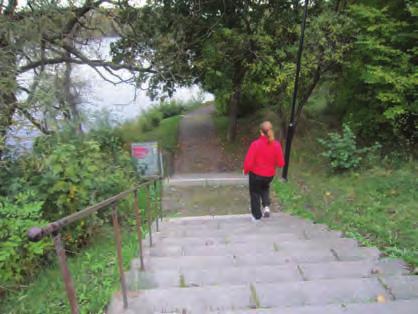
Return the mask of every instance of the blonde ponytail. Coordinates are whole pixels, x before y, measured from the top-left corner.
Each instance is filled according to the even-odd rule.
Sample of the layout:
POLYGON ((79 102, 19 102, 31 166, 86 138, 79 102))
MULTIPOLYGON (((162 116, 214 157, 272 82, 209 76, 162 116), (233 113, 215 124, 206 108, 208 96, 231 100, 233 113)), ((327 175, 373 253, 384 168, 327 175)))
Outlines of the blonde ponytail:
POLYGON ((268 137, 268 139, 269 143, 273 143, 275 139, 273 130, 271 122, 267 121, 265 121, 260 125, 260 129, 262 133, 263 134, 268 137))
POLYGON ((270 143, 274 142, 275 138, 274 133, 272 129, 269 129, 267 132, 267 134, 269 142, 270 143))

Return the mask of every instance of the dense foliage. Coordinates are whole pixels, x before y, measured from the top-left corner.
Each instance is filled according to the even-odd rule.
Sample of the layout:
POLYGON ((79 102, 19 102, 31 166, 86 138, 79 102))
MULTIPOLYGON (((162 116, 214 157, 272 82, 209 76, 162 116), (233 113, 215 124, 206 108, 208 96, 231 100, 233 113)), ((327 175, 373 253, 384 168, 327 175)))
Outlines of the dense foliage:
POLYGON ((41 210, 42 206, 42 202, 28 202, 29 194, 19 194, 15 202, 11 202, 6 198, 0 197, 0 280, 2 283, 2 287, 12 286, 20 282, 29 274, 33 274, 40 261, 40 256, 44 255, 50 247, 50 243, 46 240, 36 243, 29 242, 27 235, 28 229, 36 225, 42 225, 46 223, 42 216, 41 210))
MULTIPOLYGON (((44 253, 45 241, 38 244, 29 244, 27 238, 27 232, 30 227, 39 226, 75 212, 129 188, 135 180, 135 172, 129 155, 123 148, 123 142, 112 130, 104 129, 97 129, 84 136, 75 136, 70 132, 63 132, 55 135, 45 136, 38 138, 32 151, 18 158, 3 159, 0 192, 7 197, 1 200, 0 214, 2 227, 2 256, 0 266, 1 273, 8 276, 7 284, 12 286, 21 282, 28 275, 35 273, 44 253), (31 191, 22 197, 21 191, 31 191)), ((91 237, 95 234, 106 219, 103 215, 98 215, 86 219, 63 231, 63 236, 66 241, 66 246, 75 250, 89 242, 91 237)))
POLYGON ((352 32, 355 37, 354 45, 350 54, 346 57, 333 92, 335 99, 334 103, 346 121, 350 122, 356 132, 364 139, 375 139, 385 142, 391 141, 392 147, 402 147, 411 150, 418 139, 418 102, 417 98, 418 78, 416 36, 418 7, 416 3, 405 1, 365 1, 366 4, 349 6, 347 14, 353 22, 352 32))

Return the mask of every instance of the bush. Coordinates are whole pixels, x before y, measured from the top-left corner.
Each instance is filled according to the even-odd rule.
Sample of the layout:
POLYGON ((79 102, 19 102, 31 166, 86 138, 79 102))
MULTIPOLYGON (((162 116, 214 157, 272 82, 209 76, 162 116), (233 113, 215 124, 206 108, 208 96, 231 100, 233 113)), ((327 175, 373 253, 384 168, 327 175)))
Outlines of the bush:
POLYGON ((343 171, 358 168, 364 159, 371 163, 376 155, 381 146, 377 143, 370 147, 360 148, 357 147, 356 139, 355 135, 347 124, 343 124, 343 131, 341 135, 334 132, 329 134, 329 139, 318 139, 318 142, 324 146, 327 150, 324 153, 320 154, 329 160, 331 166, 334 171, 343 171))
MULTIPOLYGON (((109 129, 96 129, 85 135, 69 134, 65 132, 49 136, 43 136, 36 139, 33 151, 24 155, 13 161, 9 161, 5 171, 9 177, 6 182, 2 182, 2 192, 13 202, 20 191, 30 189, 34 191, 30 201, 42 201, 42 218, 46 221, 50 222, 80 210, 118 193, 131 187, 136 177, 135 169, 128 152, 122 148, 122 140, 109 129)), ((84 245, 103 223, 100 215, 91 217, 63 231, 63 236, 72 249, 84 245)))
POLYGON ((46 221, 42 219, 42 214, 41 210, 42 206, 42 202, 29 202, 30 195, 28 193, 17 195, 18 201, 12 203, 8 198, 0 198, 0 281, 2 284, 0 287, 0 295, 4 286, 9 286, 13 287, 22 282, 26 275, 33 274, 40 261, 39 257, 45 254, 51 244, 47 239, 36 243, 29 242, 27 235, 28 229, 34 226, 44 225, 46 221))
POLYGON ((183 103, 175 101, 176 100, 171 100, 171 101, 159 103, 161 104, 158 106, 158 110, 161 112, 164 119, 167 118, 178 115, 182 114, 185 110, 185 106, 183 103))
MULTIPOLYGON (((109 153, 100 149, 100 143, 94 140, 76 140, 66 143, 58 143, 49 154, 44 157, 41 166, 43 170, 39 175, 40 179, 37 187, 39 195, 45 200, 43 208, 43 216, 50 221, 52 221, 75 212, 129 188, 132 184, 133 168, 127 168, 131 158, 120 148, 117 153, 119 160, 109 159, 109 153)), ((97 216, 93 216, 66 230, 64 235, 70 244, 78 246, 84 244, 89 237, 93 235, 102 222, 97 216)))
POLYGON ((158 110, 158 107, 154 107, 147 111, 142 113, 141 118, 140 116, 139 121, 140 127, 142 132, 146 132, 150 131, 158 126, 163 118, 163 114, 158 110))

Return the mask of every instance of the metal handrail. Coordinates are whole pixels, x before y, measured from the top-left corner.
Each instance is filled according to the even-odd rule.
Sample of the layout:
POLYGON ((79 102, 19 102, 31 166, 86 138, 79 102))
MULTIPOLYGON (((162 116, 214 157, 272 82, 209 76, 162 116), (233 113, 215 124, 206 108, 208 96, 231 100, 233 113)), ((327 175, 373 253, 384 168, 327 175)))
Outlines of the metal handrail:
MULTIPOLYGON (((117 203, 132 194, 134 198, 134 207, 140 255, 141 270, 144 270, 144 264, 142 244, 142 222, 140 208, 139 210, 138 192, 140 188, 146 187, 146 208, 148 208, 147 219, 149 234, 150 246, 152 246, 152 220, 150 188, 152 183, 156 189, 156 184, 163 178, 159 177, 151 177, 146 181, 141 183, 133 188, 120 193, 96 204, 62 218, 43 227, 33 227, 28 232, 29 241, 36 242, 49 235, 53 235, 56 253, 58 257, 59 264, 63 279, 72 314, 79 314, 78 304, 73 282, 67 264, 65 250, 62 241, 60 230, 65 227, 90 215, 108 207, 112 207, 112 219, 115 236, 121 287, 123 298, 124 309, 128 307, 127 298, 127 289, 123 268, 121 234, 117 211, 117 203)), ((156 228, 159 232, 159 226, 158 222, 162 217, 162 183, 160 187, 159 206, 159 212, 156 221, 156 228)))

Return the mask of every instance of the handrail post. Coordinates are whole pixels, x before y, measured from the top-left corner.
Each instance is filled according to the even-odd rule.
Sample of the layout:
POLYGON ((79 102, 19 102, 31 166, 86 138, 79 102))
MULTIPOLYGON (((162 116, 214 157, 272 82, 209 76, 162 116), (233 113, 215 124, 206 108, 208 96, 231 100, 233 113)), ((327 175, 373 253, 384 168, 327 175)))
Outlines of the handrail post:
POLYGON ((159 205, 160 217, 161 223, 163 220, 163 189, 163 181, 160 177, 159 184, 159 205))
MULTIPOLYGON (((156 179, 153 183, 154 191, 153 195, 154 195, 153 207, 156 209, 158 208, 157 205, 158 200, 157 197, 157 183, 156 179)), ((156 218, 156 231, 159 232, 159 213, 157 213, 156 218)))
POLYGON ((117 253, 118 261, 118 265, 120 276, 120 281, 122 292, 123 299, 123 303, 125 310, 128 306, 127 295, 127 290, 124 272, 123 269, 122 248, 120 229, 120 226, 118 221, 118 217, 117 213, 116 204, 112 204, 112 219, 114 230, 115 238, 117 253))
POLYGON ((138 190, 134 190, 134 208, 136 220, 138 239, 139 248, 140 254, 140 267, 141 271, 144 271, 144 264, 143 255, 142 236, 142 230, 141 215, 139 207, 138 192, 138 190))
POLYGON ((146 187, 147 194, 146 192, 147 213, 147 219, 149 234, 149 244, 151 248, 152 246, 152 219, 151 206, 150 197, 151 199, 150 191, 150 187, 148 184, 146 187))
POLYGON ((64 249, 60 233, 56 233, 54 236, 54 242, 55 248, 59 263, 59 265, 64 282, 64 283, 72 314, 79 314, 78 306, 77 301, 76 294, 73 282, 67 265, 65 249, 64 249))

